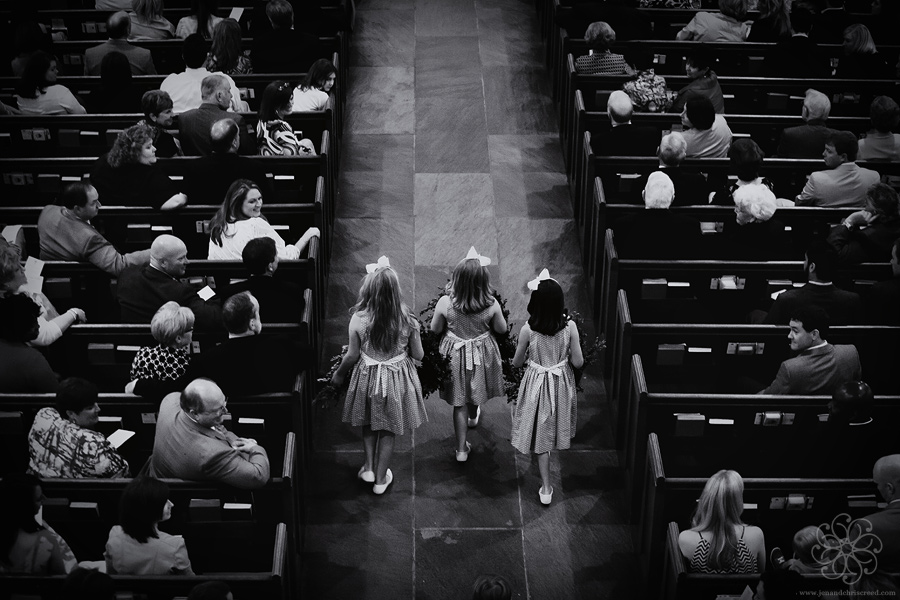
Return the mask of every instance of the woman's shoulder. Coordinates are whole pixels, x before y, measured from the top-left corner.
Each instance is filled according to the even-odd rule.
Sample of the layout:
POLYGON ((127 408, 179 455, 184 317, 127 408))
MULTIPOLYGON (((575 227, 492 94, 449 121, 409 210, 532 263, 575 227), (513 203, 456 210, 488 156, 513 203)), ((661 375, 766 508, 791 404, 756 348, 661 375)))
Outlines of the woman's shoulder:
POLYGON ((157 543, 171 548, 176 550, 186 545, 183 536, 179 535, 173 535, 159 530, 159 538, 157 538, 157 543))
POLYGON ((757 542, 764 541, 765 536, 763 531, 760 527, 752 525, 743 525, 743 539, 749 544, 757 542))
POLYGON ((686 529, 679 533, 678 541, 682 554, 686 556, 691 556, 694 550, 699 543, 701 539, 700 533, 692 529, 686 529))

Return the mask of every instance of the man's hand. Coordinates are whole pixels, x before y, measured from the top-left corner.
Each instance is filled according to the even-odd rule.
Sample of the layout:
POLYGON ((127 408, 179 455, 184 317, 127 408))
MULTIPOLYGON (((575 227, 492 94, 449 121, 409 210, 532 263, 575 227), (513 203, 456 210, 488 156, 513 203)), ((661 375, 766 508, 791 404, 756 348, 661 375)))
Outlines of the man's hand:
POLYGON ((232 447, 237 450, 243 452, 250 452, 259 446, 258 445, 256 440, 251 438, 236 438, 232 443, 232 447))

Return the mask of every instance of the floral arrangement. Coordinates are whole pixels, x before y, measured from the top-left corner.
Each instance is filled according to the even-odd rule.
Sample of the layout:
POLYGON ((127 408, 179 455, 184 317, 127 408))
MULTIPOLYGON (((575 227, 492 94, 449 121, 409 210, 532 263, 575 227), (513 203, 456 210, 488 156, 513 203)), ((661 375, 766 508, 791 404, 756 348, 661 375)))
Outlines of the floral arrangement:
POLYGON ((430 326, 438 300, 444 293, 442 289, 440 294, 429 302, 425 309, 420 312, 420 336, 424 352, 423 360, 416 366, 424 398, 441 389, 450 376, 450 358, 440 353, 440 343, 442 335, 432 332, 430 326))
POLYGON ((343 345, 340 353, 332 357, 329 370, 325 376, 321 377, 316 380, 322 386, 317 393, 314 399, 314 405, 324 409, 332 408, 338 404, 340 399, 340 392, 339 388, 331 383, 332 377, 340 365, 344 355, 348 349, 348 345, 343 345))
POLYGON ((499 348, 504 381, 504 389, 509 403, 517 399, 520 383, 524 372, 524 367, 514 367, 512 363, 518 344, 518 336, 512 332, 514 323, 510 321, 510 312, 506 305, 506 300, 502 298, 500 294, 495 292, 494 297, 500 305, 502 314, 508 325, 507 333, 501 335, 494 332, 494 336, 499 348))
POLYGON ((581 384, 581 380, 583 373, 587 367, 600 359, 604 350, 606 349, 606 342, 604 337, 594 337, 593 341, 589 341, 584 329, 584 318, 578 311, 567 311, 567 319, 575 322, 579 337, 579 344, 582 351, 584 362, 582 367, 574 370, 576 386, 577 391, 583 391, 581 384))

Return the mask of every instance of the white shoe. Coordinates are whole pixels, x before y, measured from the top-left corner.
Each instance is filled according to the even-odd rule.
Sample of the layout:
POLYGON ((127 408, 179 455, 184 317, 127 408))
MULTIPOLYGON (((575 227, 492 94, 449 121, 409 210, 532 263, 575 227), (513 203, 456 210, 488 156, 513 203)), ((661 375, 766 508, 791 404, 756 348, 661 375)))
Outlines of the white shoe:
POLYGON ((553 488, 551 487, 548 494, 543 494, 543 486, 539 490, 539 494, 540 500, 543 505, 550 505, 552 500, 553 488))
POLYGON ((468 427, 473 428, 477 426, 479 422, 481 413, 481 408, 482 407, 478 406, 475 418, 468 418, 467 421, 468 427))
POLYGON ((375 484, 373 487, 373 492, 377 495, 382 495, 391 484, 393 479, 392 472, 389 468, 386 473, 386 482, 381 485, 375 484))
POLYGON ((471 444, 468 442, 466 442, 466 451, 464 452, 456 451, 456 458, 457 462, 466 462, 468 457, 469 452, 471 449, 471 444))
POLYGON ((364 464, 360 469, 358 473, 358 478, 364 482, 369 483, 374 483, 375 479, 375 475, 374 471, 366 471, 364 464))

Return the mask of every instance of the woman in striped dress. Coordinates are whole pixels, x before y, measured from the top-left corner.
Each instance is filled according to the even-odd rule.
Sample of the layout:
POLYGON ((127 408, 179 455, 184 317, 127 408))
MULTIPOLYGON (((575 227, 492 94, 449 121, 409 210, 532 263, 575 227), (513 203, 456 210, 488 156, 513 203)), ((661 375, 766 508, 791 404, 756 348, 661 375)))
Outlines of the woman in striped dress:
POLYGON ((357 475, 363 482, 374 483, 373 492, 382 495, 394 479, 389 466, 393 450, 395 436, 417 427, 427 419, 421 387, 413 360, 421 360, 424 355, 417 320, 402 301, 399 281, 387 258, 383 255, 377 263, 367 265, 367 275, 363 281, 350 323, 348 348, 338 368, 332 376, 331 384, 339 388, 352 367, 352 372, 342 417, 343 421, 362 428, 365 460, 357 475))
POLYGON ((293 89, 290 84, 284 81, 276 81, 269 84, 264 90, 258 115, 259 119, 257 126, 257 138, 259 154, 264 156, 301 155, 315 156, 316 152, 312 141, 302 137, 302 132, 294 132, 290 124, 283 120, 286 114, 290 114, 293 89))
POLYGON ((542 504, 549 505, 552 500, 553 488, 550 482, 549 454, 552 449, 569 449, 571 439, 575 434, 577 413, 576 390, 573 368, 580 368, 584 362, 576 324, 566 317, 563 292, 559 284, 549 276, 548 270, 544 269, 538 277, 527 284, 532 293, 527 309, 530 317, 519 333, 518 344, 512 365, 520 367, 528 362, 521 382, 513 416, 512 446, 524 454, 532 452, 538 455, 538 463, 542 484, 538 494, 542 504))

